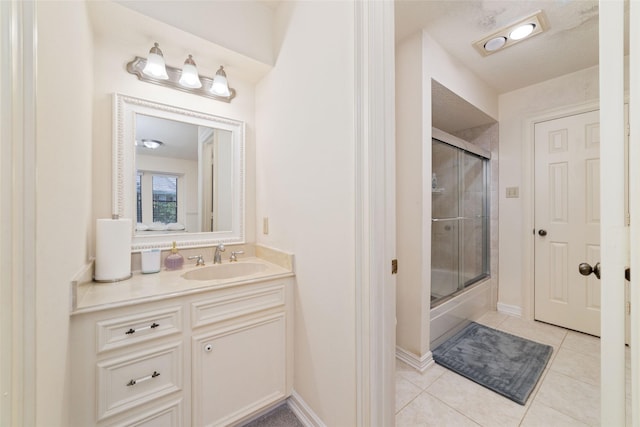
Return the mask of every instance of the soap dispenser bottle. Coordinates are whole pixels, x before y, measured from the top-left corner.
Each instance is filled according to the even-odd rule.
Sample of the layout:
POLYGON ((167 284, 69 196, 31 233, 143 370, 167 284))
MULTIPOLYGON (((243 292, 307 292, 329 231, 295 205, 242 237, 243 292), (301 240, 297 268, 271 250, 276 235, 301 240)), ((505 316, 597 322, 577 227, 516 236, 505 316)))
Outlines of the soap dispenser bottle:
POLYGON ((180 254, 179 254, 176 246, 176 242, 174 240, 172 248, 170 253, 165 260, 164 264, 167 270, 174 270, 182 268, 184 261, 184 257, 180 254))

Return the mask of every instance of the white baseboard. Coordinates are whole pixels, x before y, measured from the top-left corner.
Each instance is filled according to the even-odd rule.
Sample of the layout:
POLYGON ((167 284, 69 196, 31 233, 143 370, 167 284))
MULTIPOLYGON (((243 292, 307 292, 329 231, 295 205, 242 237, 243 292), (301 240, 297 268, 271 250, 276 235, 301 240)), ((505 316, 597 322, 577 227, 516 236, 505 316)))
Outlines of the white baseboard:
POLYGON ((291 395, 287 400, 288 405, 291 410, 305 427, 327 427, 322 421, 315 413, 312 409, 294 389, 291 395))
POLYGON ((421 357, 418 356, 400 347, 396 347, 396 358, 397 358, 420 372, 424 372, 430 366, 435 363, 432 357, 432 353, 430 351, 421 357))
POLYGON ((510 305, 498 302, 497 305, 497 311, 508 315, 518 317, 522 317, 522 309, 520 306, 510 305))

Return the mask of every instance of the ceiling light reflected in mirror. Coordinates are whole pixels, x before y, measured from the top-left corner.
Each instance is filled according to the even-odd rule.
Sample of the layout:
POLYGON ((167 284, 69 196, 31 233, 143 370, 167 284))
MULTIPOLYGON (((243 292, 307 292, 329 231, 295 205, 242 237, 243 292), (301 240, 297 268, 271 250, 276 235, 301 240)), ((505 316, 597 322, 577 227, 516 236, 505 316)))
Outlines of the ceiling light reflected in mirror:
POLYGON ((163 145, 163 142, 157 140, 149 139, 142 139, 142 146, 146 148, 154 150, 158 148, 163 145))

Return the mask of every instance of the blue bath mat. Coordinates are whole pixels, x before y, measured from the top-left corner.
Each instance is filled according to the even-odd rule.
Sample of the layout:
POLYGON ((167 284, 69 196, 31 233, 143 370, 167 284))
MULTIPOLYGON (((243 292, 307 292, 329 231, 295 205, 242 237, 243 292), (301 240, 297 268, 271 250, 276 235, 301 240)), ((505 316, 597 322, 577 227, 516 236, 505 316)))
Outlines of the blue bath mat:
POLYGON ((523 406, 541 376, 553 350, 551 346, 544 345, 472 322, 433 351, 435 362, 522 405, 523 406))

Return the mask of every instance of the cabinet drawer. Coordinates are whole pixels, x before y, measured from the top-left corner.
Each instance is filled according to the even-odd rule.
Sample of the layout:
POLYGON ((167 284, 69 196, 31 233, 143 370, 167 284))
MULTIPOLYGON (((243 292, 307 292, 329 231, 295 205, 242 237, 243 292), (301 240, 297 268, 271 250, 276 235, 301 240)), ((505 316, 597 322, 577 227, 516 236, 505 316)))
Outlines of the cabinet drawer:
POLYGON ((180 427, 182 424, 182 414, 183 408, 182 399, 180 399, 145 412, 137 416, 130 417, 126 421, 114 424, 113 427, 180 427))
POLYGON ((285 287, 284 283, 279 283, 266 287, 230 293, 205 300, 193 303, 191 310, 191 323, 194 328, 211 324, 232 318, 257 312, 263 310, 285 305, 285 287))
POLYGON ((96 322, 97 352, 100 353, 117 348, 136 343, 143 342, 148 340, 181 332, 182 328, 182 310, 180 306, 165 309, 131 315, 124 316, 102 321, 96 322))
POLYGON ((97 364, 97 376, 96 393, 98 397, 98 421, 105 418, 182 389, 182 343, 155 347, 146 351, 132 354, 123 357, 105 360, 97 364))

